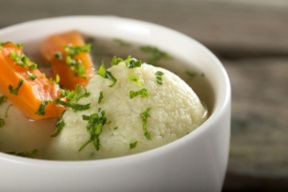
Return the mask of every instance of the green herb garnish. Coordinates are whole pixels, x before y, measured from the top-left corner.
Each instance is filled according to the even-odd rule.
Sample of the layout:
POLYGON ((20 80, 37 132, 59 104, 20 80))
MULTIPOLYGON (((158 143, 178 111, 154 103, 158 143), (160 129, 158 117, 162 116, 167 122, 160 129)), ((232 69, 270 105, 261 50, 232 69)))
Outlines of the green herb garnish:
POLYGON ((0 97, 0 107, 3 103, 7 102, 7 96, 3 95, 1 96, 0 97))
POLYGON ((88 144, 92 143, 96 150, 98 151, 100 148, 101 143, 100 142, 100 136, 102 132, 104 124, 105 125, 107 121, 105 111, 101 110, 101 108, 99 108, 98 112, 90 115, 84 115, 82 116, 83 120, 88 121, 88 123, 86 127, 88 132, 89 132, 90 137, 79 149, 79 151, 83 150, 88 144))
POLYGON ((62 53, 60 52, 55 52, 54 55, 55 58, 59 60, 63 59, 62 58, 62 53))
POLYGON ((31 73, 28 71, 27 70, 27 75, 30 80, 35 80, 37 77, 35 74, 31 73))
POLYGON ((123 59, 119 57, 113 56, 112 60, 111 61, 112 66, 113 65, 117 65, 125 60, 123 60, 123 59))
POLYGON ((98 72, 97 74, 106 79, 108 79, 112 81, 112 84, 108 86, 111 87, 112 87, 116 84, 117 80, 112 74, 110 71, 106 70, 105 66, 103 65, 105 64, 101 64, 100 68, 99 66, 98 72))
POLYGON ((98 104, 100 104, 103 98, 103 91, 100 91, 98 100, 98 104))
POLYGON ((163 83, 162 75, 163 77, 164 73, 160 71, 159 72, 158 70, 155 74, 156 78, 156 82, 160 85, 164 84, 163 83))
POLYGON ((73 57, 81 53, 87 52, 86 53, 91 51, 92 45, 90 44, 85 44, 81 46, 66 45, 64 48, 65 53, 70 56, 73 57))
POLYGON ((56 137, 58 134, 59 136, 59 134, 65 126, 65 123, 63 119, 64 118, 60 118, 56 123, 56 127, 55 132, 50 136, 52 137, 56 137))
POLYGON ((44 116, 42 115, 45 115, 45 109, 47 105, 50 101, 46 100, 45 100, 41 102, 37 111, 36 114, 44 116))
POLYGON ((5 125, 5 120, 2 118, 0 118, 0 128, 4 127, 5 125))
POLYGON ((201 77, 204 77, 204 74, 202 73, 199 74, 198 72, 187 70, 186 73, 191 79, 195 79, 194 78, 199 76, 201 77))
POLYGON ((148 119, 150 116, 150 112, 151 108, 147 108, 145 111, 140 114, 140 118, 142 121, 142 126, 144 133, 144 137, 145 135, 146 139, 151 140, 151 134, 148 129, 148 119))
POLYGON ((15 88, 11 85, 8 86, 9 92, 14 95, 18 95, 19 90, 23 84, 24 83, 23 79, 19 79, 19 81, 16 87, 15 88))
POLYGON ((90 96, 90 94, 85 87, 81 86, 82 85, 77 84, 75 89, 74 91, 63 89, 61 89, 61 97, 65 97, 68 101, 76 102, 80 100, 82 98, 90 96))
POLYGON ((137 141, 130 143, 129 146, 130 149, 133 149, 137 146, 138 142, 139 141, 137 141))
MULTIPOLYGON (((85 77, 86 75, 86 71, 81 60, 74 57, 77 55, 81 53, 88 52, 90 52, 92 47, 91 44, 86 44, 82 46, 78 46, 66 45, 64 48, 64 50, 66 55, 65 62, 69 65, 71 70, 75 73, 76 76, 85 77)), ((58 56, 54 56, 60 58, 58 53, 58 56)), ((57 53, 56 51, 55 55, 57 53)), ((62 59, 62 54, 61 57, 62 59)))
POLYGON ((33 151, 21 152, 8 152, 8 154, 14 155, 22 157, 27 157, 31 158, 35 157, 38 153, 38 150, 36 149, 31 150, 33 151))
POLYGON ((135 59, 137 58, 131 58, 133 57, 129 56, 125 59, 125 63, 128 68, 132 68, 141 67, 142 64, 141 60, 135 59))
POLYGON ((85 87, 82 86, 78 84, 76 85, 75 94, 73 98, 73 101, 78 101, 82 98, 90 96, 90 94, 85 87))
POLYGON ((23 54, 24 55, 19 55, 14 49, 12 52, 11 50, 10 56, 13 60, 15 62, 22 67, 26 67, 30 70, 33 70, 37 68, 37 64, 33 63, 30 59, 23 54))
POLYGON ((134 82, 135 84, 139 86, 143 86, 145 84, 141 81, 140 80, 138 76, 128 76, 128 79, 127 77, 128 81, 134 82))
POLYGON ((140 47, 140 50, 149 55, 149 58, 147 60, 148 63, 152 64, 156 64, 159 60, 166 59, 170 59, 171 57, 170 55, 163 51, 162 51, 156 47, 150 46, 144 46, 140 47))
POLYGON ((72 108, 74 112, 75 111, 76 112, 77 111, 81 111, 86 110, 90 108, 90 103, 86 104, 82 104, 74 103, 70 101, 65 101, 58 99, 57 98, 55 102, 58 104, 68 107, 72 108))
POLYGON ((148 90, 145 88, 143 88, 137 91, 132 91, 134 90, 129 91, 129 95, 130 99, 134 99, 132 98, 139 96, 143 98, 146 97, 148 97, 148 90))
POLYGON ((12 104, 9 104, 6 109, 5 112, 5 118, 8 118, 8 114, 9 110, 12 106, 12 104))
POLYGON ((130 46, 131 45, 127 42, 123 40, 118 38, 114 38, 113 41, 121 46, 126 47, 130 46))

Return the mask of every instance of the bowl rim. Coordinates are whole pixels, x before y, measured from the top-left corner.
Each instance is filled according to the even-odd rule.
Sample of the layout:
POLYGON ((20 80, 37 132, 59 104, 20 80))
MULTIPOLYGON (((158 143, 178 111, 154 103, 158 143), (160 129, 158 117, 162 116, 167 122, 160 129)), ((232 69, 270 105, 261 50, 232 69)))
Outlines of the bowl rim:
POLYGON ((84 20, 95 19, 101 19, 109 21, 117 20, 119 22, 130 22, 135 24, 139 24, 149 28, 156 28, 169 33, 172 33, 183 38, 187 39, 190 43, 195 45, 202 49, 205 54, 213 60, 214 65, 216 65, 219 70, 218 72, 223 76, 224 88, 224 96, 219 103, 218 106, 214 107, 213 111, 207 120, 201 124, 198 128, 194 130, 189 134, 167 144, 145 151, 133 154, 122 156, 102 159, 88 160, 71 161, 63 160, 54 160, 36 159, 21 157, 0 152, 0 162, 8 162, 12 163, 32 166, 59 167, 70 167, 72 168, 76 166, 84 167, 88 166, 99 165, 103 166, 108 165, 108 166, 117 163, 124 163, 128 161, 134 161, 146 159, 162 154, 170 150, 181 147, 188 140, 192 140, 196 137, 203 134, 213 127, 213 123, 217 121, 221 116, 224 112, 227 107, 230 107, 231 95, 231 87, 229 77, 223 65, 220 61, 211 51, 198 41, 187 35, 170 28, 157 24, 149 22, 136 19, 115 16, 107 15, 77 15, 75 16, 68 16, 52 17, 33 20, 16 24, 0 29, 0 33, 7 33, 27 27, 27 25, 35 25, 39 23, 63 20, 80 19, 84 20))

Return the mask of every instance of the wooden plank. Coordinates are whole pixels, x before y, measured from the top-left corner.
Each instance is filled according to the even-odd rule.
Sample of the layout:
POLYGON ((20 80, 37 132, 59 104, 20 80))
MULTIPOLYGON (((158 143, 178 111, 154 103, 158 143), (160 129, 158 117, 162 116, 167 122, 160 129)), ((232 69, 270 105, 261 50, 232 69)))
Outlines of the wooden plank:
POLYGON ((287 127, 288 107, 288 99, 287 101, 288 89, 287 85, 288 79, 288 59, 268 58, 262 59, 247 59, 235 61, 223 60, 231 79, 233 100, 232 105, 232 124, 230 156, 229 162, 228 171, 223 191, 231 192, 244 191, 261 191, 265 192, 284 191, 288 191, 288 152, 287 148, 288 144, 288 131, 287 127))
POLYGON ((145 20, 161 24, 176 29, 196 38, 197 39, 216 50, 224 49, 223 54, 232 49, 236 52, 253 53, 257 55, 261 53, 273 52, 275 54, 288 55, 288 27, 287 23, 288 13, 288 6, 264 6, 247 3, 242 0, 242 3, 228 3, 224 1, 197 1, 181 0, 177 1, 171 0, 148 0, 144 1, 136 0, 123 0, 120 4, 118 0, 107 0, 103 1, 85 0, 78 1, 64 0, 59 1, 33 0, 27 0, 23 1, 15 0, 0 1, 0 26, 5 26, 33 19, 55 16, 72 15, 115 15, 145 20))
POLYGON ((288 131, 287 127, 288 107, 288 99, 287 101, 288 89, 287 85, 288 79, 288 59, 260 59, 256 60, 246 60, 234 62, 228 61, 224 61, 226 67, 230 76, 232 84, 233 101, 231 150, 230 153, 229 172, 241 175, 245 175, 265 177, 284 177, 288 178, 288 131))

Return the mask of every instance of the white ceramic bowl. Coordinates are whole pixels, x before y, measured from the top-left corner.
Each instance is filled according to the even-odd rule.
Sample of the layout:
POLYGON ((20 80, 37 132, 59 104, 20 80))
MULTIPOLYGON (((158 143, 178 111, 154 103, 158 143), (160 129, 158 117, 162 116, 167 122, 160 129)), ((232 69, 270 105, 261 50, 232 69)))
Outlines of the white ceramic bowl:
POLYGON ((230 111, 231 93, 229 79, 225 70, 219 60, 205 47, 193 39, 173 30, 157 25, 136 20, 105 16, 76 16, 38 20, 17 25, 0 30, 0 41, 31 42, 36 42, 53 33, 73 29, 77 29, 92 36, 100 36, 113 38, 117 37, 125 40, 154 45, 194 65, 205 73, 215 92, 215 101, 212 113, 208 120, 190 134, 171 143, 161 147, 145 152, 133 155, 109 159, 88 161, 77 161, 73 162, 38 160, 18 157, 0 153, 0 191, 6 192, 23 191, 31 192, 56 191, 63 192, 67 191, 96 192, 114 192, 175 191, 199 191, 204 192, 221 191, 226 170, 230 137, 230 111))

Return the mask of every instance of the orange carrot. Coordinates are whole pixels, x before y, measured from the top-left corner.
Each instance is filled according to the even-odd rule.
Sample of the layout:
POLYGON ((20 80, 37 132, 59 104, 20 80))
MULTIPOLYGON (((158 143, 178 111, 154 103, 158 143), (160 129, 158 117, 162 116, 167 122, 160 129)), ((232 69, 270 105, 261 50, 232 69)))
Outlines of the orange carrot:
POLYGON ((55 103, 54 101, 60 93, 60 89, 58 85, 54 82, 46 78, 45 74, 41 73, 37 68, 37 65, 31 61, 28 57, 26 57, 22 51, 22 47, 13 43, 8 42, 0 44, 0 88, 3 94, 7 96, 10 101, 17 107, 28 117, 35 120, 48 118, 52 118, 61 116, 62 112, 64 111, 64 107, 55 103))
POLYGON ((44 57, 52 66, 53 73, 56 77, 57 73, 60 77, 60 85, 64 88, 72 90, 75 89, 76 85, 79 84, 83 86, 87 85, 88 82, 92 76, 94 71, 92 60, 89 53, 91 47, 89 44, 85 44, 84 39, 81 34, 77 31, 70 31, 65 33, 57 34, 53 35, 47 38, 43 43, 41 52, 44 57))

